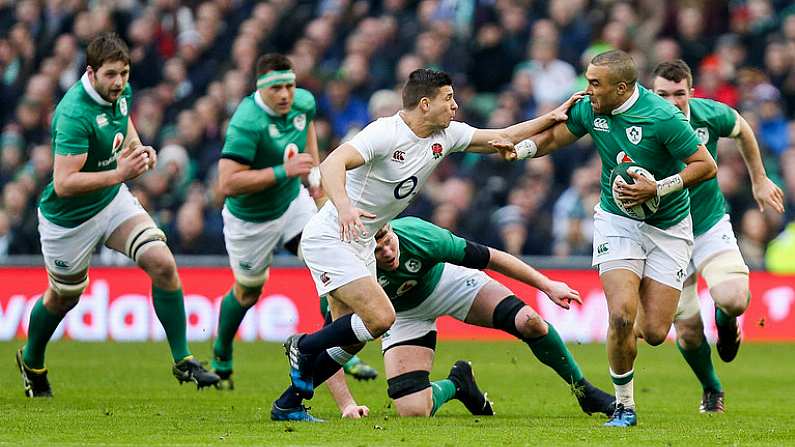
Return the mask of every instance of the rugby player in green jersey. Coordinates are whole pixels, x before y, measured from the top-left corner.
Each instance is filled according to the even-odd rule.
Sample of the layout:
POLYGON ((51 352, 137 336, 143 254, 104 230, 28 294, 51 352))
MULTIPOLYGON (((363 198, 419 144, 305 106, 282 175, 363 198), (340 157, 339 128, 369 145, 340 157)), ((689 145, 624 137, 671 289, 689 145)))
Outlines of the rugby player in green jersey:
POLYGON ((664 341, 672 323, 692 252, 693 239, 688 192, 684 189, 716 175, 716 164, 704 145, 700 144, 694 132, 678 109, 637 83, 637 68, 631 57, 623 51, 613 50, 594 56, 586 71, 587 96, 569 109, 568 120, 514 146, 509 143, 497 143, 504 147, 514 147, 519 158, 545 155, 559 148, 567 146, 586 134, 591 136, 602 160, 601 199, 595 208, 593 250, 593 265, 598 267, 608 306, 609 320, 607 340, 608 361, 617 399, 616 412, 605 425, 623 427, 637 425, 633 391, 634 361, 636 354, 636 332, 651 345, 659 345, 664 341), (655 198, 660 198, 659 209, 644 220, 636 220, 623 213, 614 201, 610 178, 613 168, 623 162, 633 162, 652 172, 657 182, 632 173, 634 184, 617 184, 617 197, 627 208, 655 198))
POLYGON ((294 255, 298 255, 298 246, 305 223, 318 211, 313 198, 318 199, 322 196, 317 165, 319 161, 317 138, 313 121, 316 113, 316 100, 310 91, 296 87, 296 77, 289 59, 282 54, 270 53, 260 57, 256 63, 257 77, 256 90, 240 102, 229 123, 219 165, 219 183, 226 198, 223 212, 225 243, 236 282, 222 301, 212 364, 214 371, 222 378, 218 388, 232 389, 232 354, 234 337, 246 313, 258 300, 268 276, 274 250, 281 244, 294 255), (300 183, 302 176, 308 179, 309 191, 300 183))
MULTIPOLYGON (((726 209, 726 204, 716 179, 711 179, 689 188, 694 238, 693 252, 674 322, 677 334, 677 346, 701 383, 703 390, 700 412, 719 413, 724 412, 724 391, 712 364, 709 345, 705 338, 697 290, 697 275, 701 274, 706 282, 715 305, 715 319, 718 337, 716 348, 721 359, 729 363, 737 354, 741 335, 736 318, 746 310, 750 300, 748 269, 739 250, 726 209)), ((717 144, 719 137, 735 138, 750 175, 753 195, 761 211, 768 207, 780 213, 784 211, 782 191, 767 177, 756 139, 750 126, 742 116, 729 106, 709 99, 693 98, 692 73, 688 65, 681 60, 660 63, 654 70, 653 88, 655 93, 673 104, 687 117, 701 144, 705 145, 713 157, 717 160, 717 144)))
MULTIPOLYGON (((473 415, 494 415, 492 404, 478 388, 469 362, 461 360, 455 363, 446 379, 431 382, 429 376, 433 363, 436 345, 436 319, 447 315, 472 325, 500 329, 526 343, 537 358, 556 372, 572 389, 582 410, 589 414, 596 412, 611 415, 614 408, 614 398, 588 382, 556 330, 507 287, 485 274, 481 269, 490 269, 539 289, 556 304, 568 310, 571 301, 581 302, 579 293, 563 282, 553 281, 512 255, 459 237, 433 224, 414 217, 395 219, 376 234, 377 279, 393 304, 397 320, 381 338, 389 393, 399 416, 433 416, 444 403, 452 399, 459 399, 473 415)), ((336 383, 342 376, 337 374, 328 385, 344 417, 366 416, 367 408, 356 405, 347 388, 336 383)))
POLYGON ((129 49, 116 34, 106 33, 93 38, 86 50, 87 66, 85 74, 67 92, 56 108, 52 121, 52 148, 55 153, 53 179, 43 191, 39 205, 39 230, 49 285, 42 298, 36 302, 30 316, 27 344, 17 352, 16 358, 27 397, 50 397, 52 393, 44 363, 46 345, 66 313, 75 306, 89 282, 88 271, 92 254, 99 243, 127 255, 151 277, 154 310, 165 331, 174 361, 172 372, 180 382, 194 381, 199 388, 217 383, 218 376, 206 370, 192 355, 186 339, 186 319, 181 286, 173 256, 165 242, 165 236, 123 183, 136 178, 155 166, 156 154, 153 148, 143 145, 130 118, 132 92, 128 84, 130 65, 129 49))

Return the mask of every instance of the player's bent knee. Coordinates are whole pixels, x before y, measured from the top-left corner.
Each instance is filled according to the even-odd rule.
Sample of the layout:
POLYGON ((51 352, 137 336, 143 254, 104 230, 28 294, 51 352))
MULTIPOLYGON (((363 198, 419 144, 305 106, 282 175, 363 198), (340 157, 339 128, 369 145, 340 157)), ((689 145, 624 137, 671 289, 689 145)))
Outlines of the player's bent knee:
POLYGON ((374 316, 365 321, 365 325, 372 336, 376 338, 382 335, 394 324, 396 317, 394 310, 390 312, 386 312, 383 314, 374 316))
MULTIPOLYGON (((634 319, 631 314, 620 310, 610 312, 609 319, 609 323, 610 327, 616 331, 621 332, 632 332, 634 325, 634 319)), ((644 332, 644 338, 646 335, 645 330, 644 332)))
POLYGON ((153 226, 151 222, 144 222, 134 227, 129 233, 128 238, 125 244, 125 254, 135 262, 138 263, 142 255, 147 251, 152 248, 159 246, 167 248, 166 241, 166 236, 164 232, 157 227, 153 226))
POLYGON ((152 279, 166 281, 176 276, 177 272, 176 264, 172 256, 153 256, 142 262, 142 266, 152 279))
POLYGON ((524 306, 517 315, 516 324, 522 334, 526 338, 535 338, 544 336, 548 334, 548 325, 533 309, 528 306, 524 306))
POLYGON ((654 326, 650 327, 643 328, 643 338, 649 345, 653 346, 657 346, 661 344, 665 341, 668 332, 667 328, 660 326, 654 326))
POLYGON ((395 401, 395 406, 397 413, 400 417, 429 417, 431 414, 433 405, 432 398, 430 401, 426 400, 414 399, 406 403, 405 398, 403 401, 399 400, 395 401))
POLYGON ((429 376, 429 371, 419 370, 410 371, 388 379, 388 388, 387 392, 390 399, 395 400, 417 393, 431 387, 429 376))
POLYGON ((738 316, 744 313, 748 306, 749 302, 749 291, 747 287, 734 287, 730 289, 726 288, 719 290, 720 284, 710 291, 717 305, 727 314, 731 316, 738 316))

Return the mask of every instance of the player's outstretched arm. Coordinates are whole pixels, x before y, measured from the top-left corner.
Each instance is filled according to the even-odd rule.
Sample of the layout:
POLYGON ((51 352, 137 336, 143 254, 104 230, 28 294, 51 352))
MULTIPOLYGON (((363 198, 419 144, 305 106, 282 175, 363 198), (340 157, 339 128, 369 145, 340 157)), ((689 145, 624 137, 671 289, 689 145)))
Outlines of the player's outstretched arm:
POLYGON ((738 132, 733 137, 737 144, 749 173, 752 185, 752 192, 761 212, 764 212, 765 206, 769 206, 779 213, 784 213, 784 199, 782 190, 769 179, 766 173, 762 160, 757 140, 750 125, 740 114, 736 112, 738 132))
POLYGON ((135 148, 125 147, 117 160, 117 169, 95 172, 80 172, 88 157, 87 153, 72 155, 64 155, 56 154, 54 160, 53 181, 56 194, 61 197, 69 197, 87 193, 118 184, 137 177, 144 173, 148 168, 150 161, 148 153, 142 145, 135 148))
POLYGON ((487 268, 495 271, 534 287, 545 293, 554 303, 563 308, 569 309, 571 301, 582 303, 579 292, 571 288, 565 283, 552 280, 514 256, 502 251, 489 247, 489 253, 490 257, 487 268))
MULTIPOLYGON (((531 120, 526 121, 501 129, 480 129, 476 130, 467 151, 486 153, 500 152, 505 160, 512 160, 532 157, 537 155, 522 150, 523 146, 529 143, 529 139, 567 120, 570 107, 584 96, 584 92, 577 92, 557 108, 545 114, 531 120)), ((576 140, 574 137, 568 144, 576 140)))
POLYGON ((326 194, 337 209, 339 217, 341 239, 345 241, 351 241, 366 230, 360 219, 360 215, 372 218, 376 216, 353 207, 345 188, 346 171, 357 168, 366 162, 357 149, 350 144, 345 143, 332 152, 320 165, 322 187, 326 194))
POLYGON ((368 406, 358 405, 354 399, 347 385, 344 372, 342 368, 325 382, 340 411, 343 418, 359 419, 370 415, 368 406))

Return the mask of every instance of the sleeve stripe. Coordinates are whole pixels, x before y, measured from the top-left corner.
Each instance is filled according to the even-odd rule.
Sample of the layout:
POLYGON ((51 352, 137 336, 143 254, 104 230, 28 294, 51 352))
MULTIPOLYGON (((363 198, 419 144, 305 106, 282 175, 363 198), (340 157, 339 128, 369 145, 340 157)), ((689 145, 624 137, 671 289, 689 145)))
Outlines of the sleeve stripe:
POLYGON ((248 160, 241 156, 233 154, 223 153, 222 153, 220 158, 228 159, 244 165, 249 166, 252 164, 252 160, 248 160))

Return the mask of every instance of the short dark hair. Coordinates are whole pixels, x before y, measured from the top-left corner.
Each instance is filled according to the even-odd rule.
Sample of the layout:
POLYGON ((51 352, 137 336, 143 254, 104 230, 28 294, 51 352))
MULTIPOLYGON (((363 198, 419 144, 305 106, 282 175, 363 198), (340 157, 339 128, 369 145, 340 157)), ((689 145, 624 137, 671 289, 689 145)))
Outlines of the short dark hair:
POLYGON ((636 83, 638 76, 638 71, 634 61, 629 54, 621 50, 611 50, 597 55, 591 60, 590 64, 597 66, 608 66, 610 74, 614 83, 624 82, 631 87, 636 83))
POLYGON ((692 72, 687 63, 680 59, 670 61, 666 61, 661 63, 656 66, 653 72, 655 77, 661 77, 669 81, 677 83, 684 79, 687 79, 687 87, 690 88, 693 84, 693 79, 692 72))
POLYGON ((437 95, 440 88, 444 86, 452 86, 452 79, 447 73, 430 69, 421 68, 413 71, 410 75, 403 88, 402 95, 403 109, 411 109, 415 108, 423 97, 433 98, 437 95))
POLYGON ((256 63, 256 74, 258 77, 271 71, 276 70, 292 70, 293 66, 290 60, 285 55, 278 53, 269 53, 259 57, 256 63))
POLYGON ((105 62, 115 62, 120 61, 130 65, 130 60, 129 49, 125 42, 115 33, 107 32, 98 35, 91 40, 86 50, 86 63, 96 72, 105 62))
POLYGON ((375 233, 374 238, 377 241, 381 240, 381 239, 389 233, 392 229, 389 223, 386 223, 375 233))

